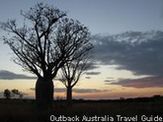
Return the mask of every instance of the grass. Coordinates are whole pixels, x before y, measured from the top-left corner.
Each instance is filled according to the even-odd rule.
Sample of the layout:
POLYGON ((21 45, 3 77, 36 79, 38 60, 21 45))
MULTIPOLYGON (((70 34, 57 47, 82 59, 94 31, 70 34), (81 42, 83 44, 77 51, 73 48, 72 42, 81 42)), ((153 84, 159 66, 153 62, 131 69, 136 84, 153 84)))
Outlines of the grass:
POLYGON ((135 115, 142 115, 146 114, 151 115, 157 114, 159 115, 163 113, 163 97, 158 96, 160 97, 144 98, 127 99, 123 100, 98 100, 94 101, 88 100, 73 100, 72 105, 67 105, 66 101, 62 100, 54 101, 54 103, 53 107, 51 111, 47 110, 48 111, 40 111, 36 109, 36 105, 34 100, 22 100, 14 99, 10 100, 0 99, 0 122, 44 122, 49 121, 50 114, 51 115, 79 115, 79 116, 86 115, 90 116, 93 115, 101 115, 101 116, 105 115, 109 115, 114 116, 119 114, 122 115, 130 116, 135 115))

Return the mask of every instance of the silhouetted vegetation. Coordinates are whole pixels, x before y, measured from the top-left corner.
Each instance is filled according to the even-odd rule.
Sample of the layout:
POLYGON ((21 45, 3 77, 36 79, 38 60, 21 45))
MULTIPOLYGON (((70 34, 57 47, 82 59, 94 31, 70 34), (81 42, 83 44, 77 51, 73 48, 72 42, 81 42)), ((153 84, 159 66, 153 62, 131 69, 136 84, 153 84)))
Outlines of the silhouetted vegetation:
POLYGON ((21 99, 23 98, 23 93, 16 89, 8 90, 10 89, 5 89, 4 92, 4 96, 6 99, 10 99, 16 95, 17 97, 18 95, 20 100, 21 99))
POLYGON ((6 99, 10 99, 11 98, 11 94, 10 90, 6 89, 4 91, 4 96, 6 99))
POLYGON ((120 100, 72 100, 72 105, 70 106, 66 105, 67 101, 63 100, 57 100, 53 102, 53 109, 51 110, 44 111, 42 112, 37 110, 35 106, 36 104, 35 100, 30 100, 24 99, 20 100, 18 99, 14 99, 10 100, 0 99, 0 117, 2 122, 19 122, 17 121, 26 122, 48 122, 49 120, 50 115, 60 115, 71 116, 76 115, 81 116, 85 115, 90 116, 97 115, 101 116, 108 115, 113 116, 118 115, 118 114, 127 116, 138 115, 154 115, 158 114, 159 115, 162 113, 163 109, 163 98, 161 95, 160 97, 156 97, 136 98, 131 98, 120 100))
POLYGON ((58 79, 65 85, 65 86, 67 90, 67 93, 66 98, 69 103, 71 102, 72 98, 72 90, 75 85, 76 85, 80 78, 80 77, 85 70, 86 72, 86 68, 87 70, 90 64, 89 57, 90 59, 90 53, 91 47, 86 51, 84 52, 82 56, 81 56, 77 59, 73 61, 69 62, 66 62, 62 68, 61 69, 61 78, 58 79))
POLYGON ((14 95, 18 95, 21 100, 23 97, 23 92, 22 94, 19 90, 15 89, 12 89, 11 91, 14 95))
POLYGON ((66 13, 61 10, 45 4, 39 3, 26 12, 21 12, 21 14, 25 20, 22 27, 19 27, 15 20, 10 20, 1 24, 2 29, 9 33, 9 35, 3 37, 5 43, 9 45, 9 46, 16 56, 14 62, 21 66, 24 69, 34 74, 38 77, 36 84, 36 91, 35 93, 37 102, 40 107, 45 105, 49 105, 53 102, 53 98, 54 86, 52 81, 56 76, 59 69, 65 65, 63 64, 76 60, 84 55, 87 51, 91 49, 92 45, 90 42, 90 34, 88 28, 76 20, 70 19, 66 17, 66 13))

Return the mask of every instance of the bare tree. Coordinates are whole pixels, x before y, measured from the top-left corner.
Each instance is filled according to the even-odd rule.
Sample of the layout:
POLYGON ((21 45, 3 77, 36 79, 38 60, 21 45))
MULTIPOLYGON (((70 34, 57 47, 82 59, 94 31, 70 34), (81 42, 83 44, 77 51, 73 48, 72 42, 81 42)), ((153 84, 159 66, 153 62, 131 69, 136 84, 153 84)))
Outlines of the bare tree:
POLYGON ((87 28, 79 22, 72 19, 66 18, 66 14, 58 9, 52 7, 45 4, 39 3, 28 11, 26 12, 22 12, 21 14, 24 18, 24 22, 21 27, 17 25, 16 20, 10 20, 4 23, 1 23, 1 28, 9 33, 11 35, 4 36, 4 42, 9 45, 9 46, 16 56, 14 60, 17 64, 23 67, 24 69, 33 73, 38 77, 36 84, 36 91, 35 93, 36 97, 36 101, 40 104, 51 104, 53 100, 53 94, 54 88, 52 80, 54 79, 57 74, 58 70, 67 62, 69 62, 78 59, 84 52, 88 50, 91 45, 90 40, 90 35, 87 28))
POLYGON ((89 64, 89 57, 90 59, 89 55, 90 57, 89 53, 92 48, 91 46, 88 51, 87 49, 87 52, 84 52, 81 57, 75 60, 70 62, 66 62, 64 66, 61 69, 61 75, 59 79, 65 86, 67 90, 67 94, 66 98, 69 103, 71 103, 72 99, 72 91, 73 87, 77 84, 82 74, 86 71, 89 66, 90 62, 89 64))

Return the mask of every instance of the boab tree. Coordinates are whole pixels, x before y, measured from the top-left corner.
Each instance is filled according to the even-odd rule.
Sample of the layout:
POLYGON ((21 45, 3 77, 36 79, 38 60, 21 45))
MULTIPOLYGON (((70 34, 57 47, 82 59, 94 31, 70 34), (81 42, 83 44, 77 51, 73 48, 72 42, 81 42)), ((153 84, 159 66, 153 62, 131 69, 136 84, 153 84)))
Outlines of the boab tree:
POLYGON ((56 77, 58 70, 63 67, 66 62, 70 62, 79 58, 83 53, 89 49, 91 45, 90 40, 90 34, 87 28, 79 22, 72 19, 66 18, 66 14, 58 9, 52 7, 45 4, 39 3, 28 11, 26 12, 22 12, 21 15, 25 18, 22 26, 21 27, 17 25, 15 20, 10 20, 4 23, 1 23, 1 28, 11 34, 4 37, 4 42, 9 45, 9 46, 16 56, 15 57, 14 61, 21 66, 26 70, 31 72, 35 74, 38 78, 36 84, 36 89, 35 93, 37 102, 42 105, 51 104, 53 100, 53 94, 54 88, 52 80, 56 77))
POLYGON ((61 75, 59 79, 65 86, 67 91, 66 90, 67 94, 66 98, 69 104, 70 102, 71 104, 72 98, 72 91, 73 87, 77 84, 82 74, 87 70, 90 65, 89 60, 90 52, 92 48, 91 46, 89 49, 90 50, 88 50, 81 55, 83 56, 79 56, 81 57, 75 60, 70 62, 66 62, 64 65, 61 69, 61 75))

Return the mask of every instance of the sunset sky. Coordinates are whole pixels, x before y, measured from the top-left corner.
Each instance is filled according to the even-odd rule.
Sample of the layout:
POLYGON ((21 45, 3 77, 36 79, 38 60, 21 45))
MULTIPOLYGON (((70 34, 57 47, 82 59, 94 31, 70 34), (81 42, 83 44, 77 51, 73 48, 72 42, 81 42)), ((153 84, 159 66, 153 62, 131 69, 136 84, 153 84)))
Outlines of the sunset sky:
MULTIPOLYGON (((163 95, 163 0, 13 0, 15 1, 7 0, 1 0, 0 7, 0 21, 6 21, 9 19, 16 19, 20 24, 23 20, 20 14, 20 10, 26 11, 37 3, 42 2, 52 5, 62 10, 67 12, 68 17, 78 20, 89 28, 93 38, 91 40, 94 46, 93 60, 95 64, 93 69, 88 70, 81 78, 78 84, 74 87, 73 98, 96 99, 113 99, 123 97, 137 97, 158 95, 163 95)), ((24 71, 23 72, 21 67, 13 63, 12 60, 13 54, 7 45, 3 44, 2 36, 5 34, 1 29, 0 32, 0 96, 2 96, 2 91, 7 88, 10 89, 18 89, 26 94, 25 97, 34 98, 34 88, 36 79, 31 79, 34 75, 24 71)), ((55 89, 54 96, 65 96, 65 90, 63 85, 58 81, 54 79, 55 89)))

